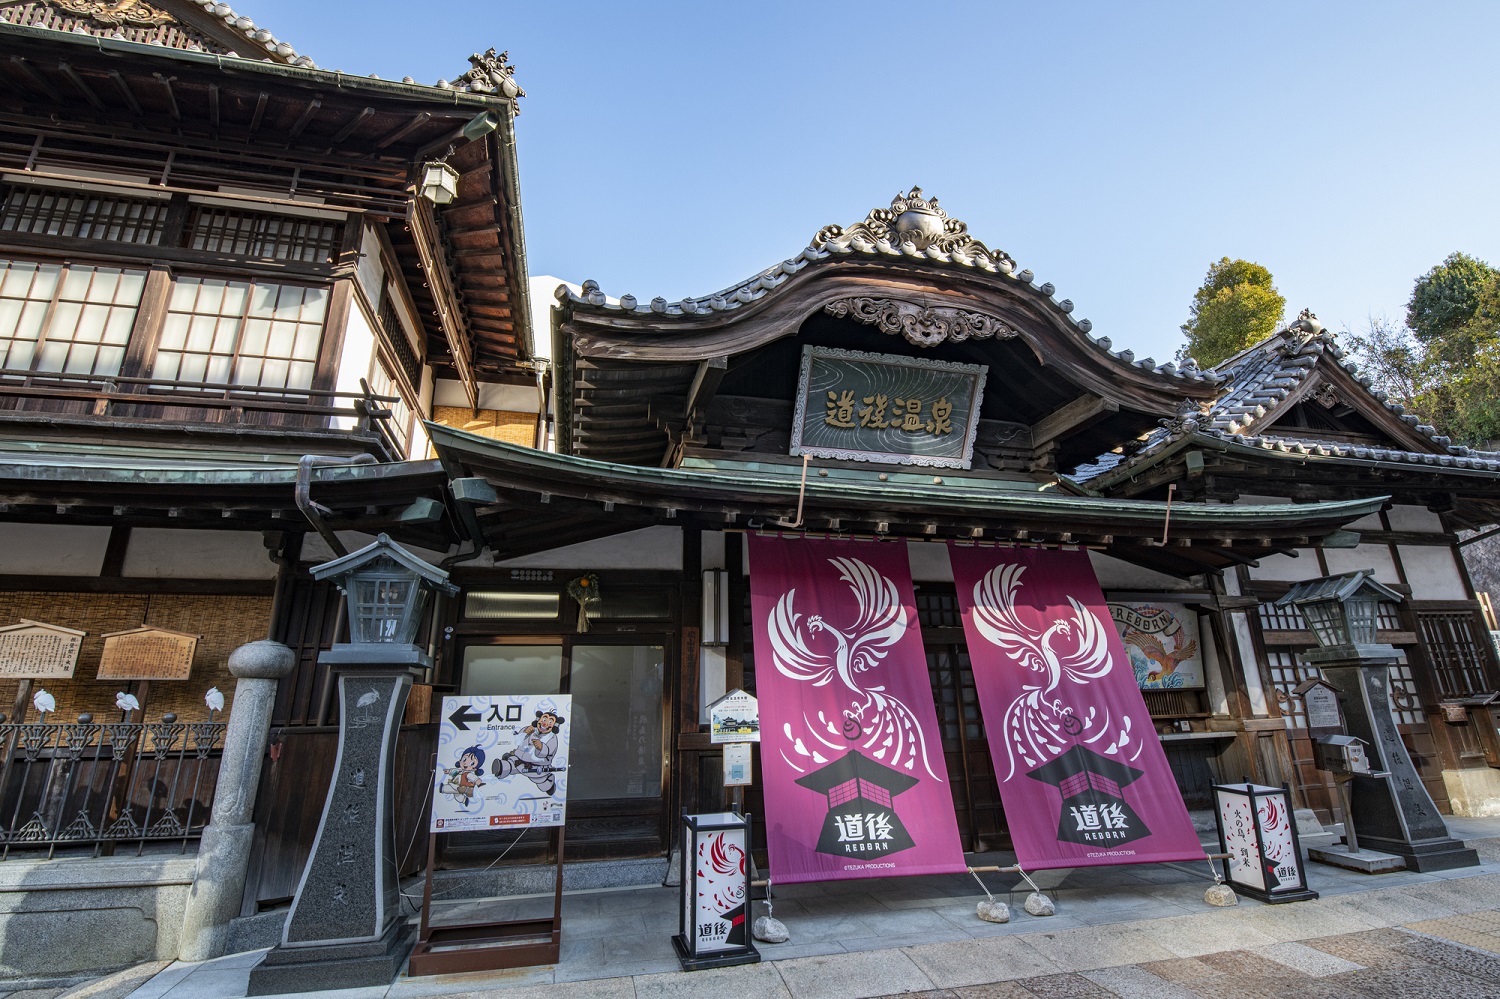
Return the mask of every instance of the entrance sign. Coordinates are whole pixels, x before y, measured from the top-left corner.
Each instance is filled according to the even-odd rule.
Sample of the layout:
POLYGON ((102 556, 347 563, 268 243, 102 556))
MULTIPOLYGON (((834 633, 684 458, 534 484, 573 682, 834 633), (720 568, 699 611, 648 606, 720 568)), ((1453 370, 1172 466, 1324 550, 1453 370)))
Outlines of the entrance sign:
POLYGON ((819 347, 804 346, 789 454, 875 462, 970 469, 987 366, 819 347))
POLYGON ((568 777, 571 703, 570 695, 519 695, 444 697, 438 744, 438 764, 434 779, 431 831, 453 832, 483 829, 558 826, 564 825, 568 777))
POLYGON ((1108 609, 1119 632, 1138 685, 1142 690, 1187 689, 1202 689, 1205 685, 1196 611, 1181 603, 1109 603, 1108 609))
POLYGON ((762 766, 771 870, 776 883, 959 872, 965 869, 904 544, 791 540, 748 536, 758 692, 763 698, 762 766))
POLYGON ((1019 865, 1033 869, 1201 859, 1206 855, 1197 838, 1085 551, 983 548, 949 545, 980 706, 1019 865))
POLYGON ((101 680, 185 680, 189 678, 197 643, 201 636, 148 626, 104 635, 104 646, 97 677, 101 680))
POLYGON ((20 623, 0 629, 0 678, 19 679, 49 679, 72 678, 85 632, 21 618, 20 623))
POLYGON ((760 719, 758 699, 742 690, 737 689, 726 694, 710 706, 710 727, 712 743, 760 742, 760 719))

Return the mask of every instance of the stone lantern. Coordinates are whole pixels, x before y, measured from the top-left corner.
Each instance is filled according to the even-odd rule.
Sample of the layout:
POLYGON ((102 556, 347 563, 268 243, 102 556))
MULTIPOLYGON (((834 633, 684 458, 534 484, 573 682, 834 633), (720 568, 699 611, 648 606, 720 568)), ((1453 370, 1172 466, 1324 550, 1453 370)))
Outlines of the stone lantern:
POLYGON ((1447 828, 1408 754, 1391 709, 1389 667, 1400 659, 1400 653, 1393 645, 1377 643, 1378 614, 1381 601, 1401 602, 1402 595, 1374 580, 1372 569, 1298 582, 1276 604, 1297 606, 1319 644, 1299 657, 1307 666, 1319 669, 1323 678, 1339 692, 1348 734, 1368 744, 1370 773, 1350 773, 1349 820, 1359 828, 1359 852, 1320 851, 1316 856, 1325 862, 1368 872, 1394 869, 1398 856, 1409 870, 1426 872, 1478 865, 1477 854, 1449 836, 1447 828))
POLYGON ((336 644, 318 659, 339 674, 340 723, 336 765, 312 851, 303 872, 279 942, 251 972, 248 995, 263 995, 391 984, 410 950, 412 934, 400 912, 393 833, 393 766, 396 742, 413 674, 430 665, 429 656, 414 643, 430 593, 456 594, 445 573, 381 535, 372 545, 311 570, 315 580, 333 579, 346 595, 350 642, 336 644))

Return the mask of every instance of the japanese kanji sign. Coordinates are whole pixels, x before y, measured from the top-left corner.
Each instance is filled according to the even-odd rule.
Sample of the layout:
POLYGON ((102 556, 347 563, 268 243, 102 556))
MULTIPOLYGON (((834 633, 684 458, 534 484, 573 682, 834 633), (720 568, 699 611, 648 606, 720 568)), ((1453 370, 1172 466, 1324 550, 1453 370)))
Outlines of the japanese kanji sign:
POLYGON ((97 675, 99 680, 184 680, 189 679, 199 636, 150 626, 104 635, 104 646, 97 675))
POLYGON ((749 544, 757 687, 762 713, 761 762, 772 878, 781 883, 963 871, 965 867, 917 616, 905 544, 778 539, 751 534, 749 544))
POLYGON ((948 546, 980 704, 1018 864, 1037 869, 1197 859, 1204 857, 1124 649, 1085 551, 987 548, 948 546))
POLYGON ((984 366, 808 346, 804 347, 790 453, 842 459, 969 469, 978 422, 978 410, 988 369, 984 366))
POLYGON ((570 695, 469 696, 443 698, 437 768, 433 780, 432 832, 450 832, 502 828, 564 825, 568 778, 571 702, 570 695))
POLYGON ((73 676, 85 632, 29 620, 23 619, 17 624, 0 629, 0 677, 20 679, 42 679, 69 678, 73 676))

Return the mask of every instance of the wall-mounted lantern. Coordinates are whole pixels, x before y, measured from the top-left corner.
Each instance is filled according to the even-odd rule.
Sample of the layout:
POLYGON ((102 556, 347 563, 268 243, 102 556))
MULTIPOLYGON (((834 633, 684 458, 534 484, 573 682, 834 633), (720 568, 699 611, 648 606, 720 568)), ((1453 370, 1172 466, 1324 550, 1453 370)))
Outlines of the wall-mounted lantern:
POLYGON ((333 579, 345 596, 350 643, 335 644, 332 650, 321 655, 320 662, 364 664, 395 663, 428 666, 426 653, 414 644, 428 598, 435 591, 455 596, 459 589, 448 582, 448 573, 422 560, 381 534, 374 543, 339 559, 314 567, 310 572, 316 580, 333 579))
POLYGON ((423 165, 419 192, 422 197, 436 205, 447 205, 455 200, 458 190, 459 174, 444 161, 431 161, 423 165))

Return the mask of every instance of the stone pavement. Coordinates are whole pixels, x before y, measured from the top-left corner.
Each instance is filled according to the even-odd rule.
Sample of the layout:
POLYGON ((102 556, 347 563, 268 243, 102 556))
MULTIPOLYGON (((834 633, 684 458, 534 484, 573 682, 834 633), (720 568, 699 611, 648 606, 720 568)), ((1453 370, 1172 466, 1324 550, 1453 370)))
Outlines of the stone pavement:
MULTIPOLYGON (((678 971, 669 938, 677 929, 677 891, 653 887, 566 895, 563 955, 558 966, 502 972, 400 979, 390 987, 304 994, 331 999, 402 999, 430 995, 543 996, 561 999, 720 999, 739 996, 796 999, 853 999, 913 993, 948 999, 1006 999, 1010 997, 1262 997, 1465 996, 1500 996, 1500 839, 1473 840, 1485 862, 1482 867, 1432 874, 1398 873, 1369 876, 1311 864, 1308 876, 1319 900, 1271 906, 1244 899, 1234 908, 1214 909, 1201 900, 1210 879, 1203 865, 1163 865, 1045 872, 1058 915, 1030 918, 1019 905, 1027 889, 1013 877, 988 876, 991 890, 1013 889, 1011 924, 985 923, 973 914, 984 893, 965 875, 777 887, 774 910, 793 935, 786 945, 761 945, 761 964, 685 974, 678 971)), ((131 993, 131 999, 227 999, 242 996, 258 952, 196 964, 176 963, 131 993)), ((490 905, 501 919, 550 904, 550 898, 455 903, 456 911, 490 905)))

